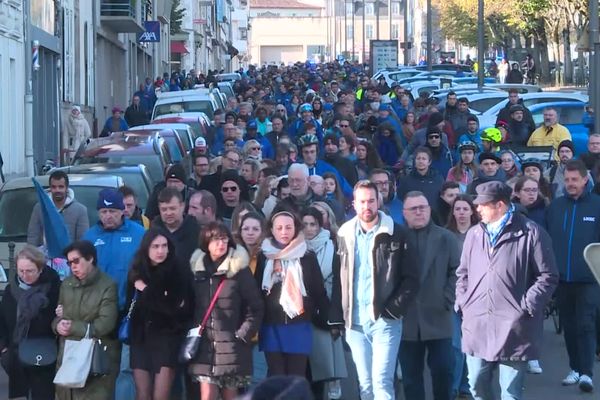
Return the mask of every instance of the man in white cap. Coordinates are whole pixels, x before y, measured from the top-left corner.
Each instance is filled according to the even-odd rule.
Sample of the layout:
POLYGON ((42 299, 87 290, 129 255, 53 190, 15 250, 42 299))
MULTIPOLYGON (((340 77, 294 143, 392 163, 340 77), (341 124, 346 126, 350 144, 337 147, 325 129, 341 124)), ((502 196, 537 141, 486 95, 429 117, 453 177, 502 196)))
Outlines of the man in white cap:
POLYGON ((199 137, 195 139, 194 146, 194 155, 198 156, 199 155, 207 155, 208 153, 208 149, 206 139, 203 137, 199 137))

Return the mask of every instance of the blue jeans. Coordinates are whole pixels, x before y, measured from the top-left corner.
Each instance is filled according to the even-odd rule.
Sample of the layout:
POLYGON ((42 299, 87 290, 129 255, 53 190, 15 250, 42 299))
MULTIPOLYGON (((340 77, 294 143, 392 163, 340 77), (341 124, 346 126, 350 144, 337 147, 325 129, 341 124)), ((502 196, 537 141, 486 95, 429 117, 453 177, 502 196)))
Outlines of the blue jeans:
POLYGON ((122 343, 121 352, 120 371, 116 381, 115 395, 115 399, 133 400, 135 397, 135 384, 133 378, 132 370, 130 367, 130 346, 122 343))
POLYGON ((369 321, 362 326, 353 326, 346 334, 346 340, 352 352, 353 359, 356 366, 360 389, 360 400, 395 400, 394 381, 395 370, 402 333, 402 320, 395 320, 380 318, 375 322, 369 321))
POLYGON ((424 369, 425 354, 427 350, 427 364, 431 372, 433 394, 435 400, 455 400, 451 395, 452 389, 452 381, 454 369, 454 351, 451 338, 443 339, 419 341, 413 341, 403 340, 401 343, 400 360, 403 376, 403 386, 406 399, 417 400, 425 400, 424 369))
POLYGON ((257 343, 253 347, 253 355, 252 353, 253 361, 253 373, 251 381, 251 385, 254 386, 266 379, 267 375, 267 371, 268 369, 264 352, 260 351, 257 343))
POLYGON ((471 392, 475 400, 492 400, 495 398, 493 392, 493 374, 495 369, 499 369, 499 382, 501 390, 501 400, 522 400, 523 386, 527 365, 527 361, 507 361, 489 362, 473 356, 467 355, 468 376, 471 392))
POLYGON ((452 387, 452 391, 454 398, 460 394, 466 394, 470 393, 467 377, 466 361, 465 354, 462 352, 461 341, 462 334, 461 329, 462 320, 459 314, 453 311, 453 328, 452 345, 454 349, 454 369, 452 387))

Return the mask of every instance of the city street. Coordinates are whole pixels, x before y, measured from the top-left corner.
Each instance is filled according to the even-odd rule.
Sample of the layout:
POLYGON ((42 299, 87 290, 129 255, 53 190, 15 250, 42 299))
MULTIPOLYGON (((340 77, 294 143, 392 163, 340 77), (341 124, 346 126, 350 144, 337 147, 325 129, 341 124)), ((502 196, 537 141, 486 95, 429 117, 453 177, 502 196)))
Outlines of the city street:
MULTIPOLYGON (((581 393, 577 387, 565 387, 561 386, 560 382, 568 372, 568 365, 565 346, 562 336, 555 334, 553 325, 550 321, 546 321, 544 343, 544 353, 541 360, 541 364, 544 370, 543 375, 527 375, 526 380, 526 388, 524 400, 570 400, 597 399, 600 388, 600 381, 596 380, 596 393, 588 394, 581 393)), ((0 374, 0 399, 7 399, 8 385, 7 377, 3 370, 0 374)), ((597 362, 595 370, 595 377, 599 376, 600 372, 600 362, 597 362)), ((344 396, 344 400, 359 400, 354 396, 344 396)), ((397 400, 409 400, 400 395, 397 400)), ((432 399, 430 391, 428 394, 428 400, 432 399)), ((345 388, 351 385, 344 385, 345 388)))

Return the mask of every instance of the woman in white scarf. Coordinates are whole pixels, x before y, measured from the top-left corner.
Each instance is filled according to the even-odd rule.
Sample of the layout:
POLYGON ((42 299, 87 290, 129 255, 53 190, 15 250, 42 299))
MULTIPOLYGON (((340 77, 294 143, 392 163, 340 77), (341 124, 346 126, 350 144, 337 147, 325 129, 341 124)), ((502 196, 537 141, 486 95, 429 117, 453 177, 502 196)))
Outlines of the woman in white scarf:
MULTIPOLYGON (((312 381, 317 382, 324 382, 327 390, 327 399, 338 399, 342 397, 340 379, 347 377, 345 358, 342 342, 339 338, 339 330, 342 326, 331 325, 327 330, 316 327, 313 331, 313 348, 309 360, 311 367, 312 381)), ((302 213, 303 230, 308 248, 316 254, 322 274, 328 296, 331 300, 334 272, 339 275, 340 262, 339 257, 336 253, 335 245, 331 239, 329 230, 323 228, 323 217, 320 211, 314 207, 310 207, 302 213)))
POLYGON ((268 238, 263 241, 261 248, 264 257, 257 267, 256 275, 261 287, 265 302, 266 314, 259 336, 259 346, 266 356, 269 376, 278 375, 305 375, 307 360, 312 348, 312 322, 326 327, 329 304, 317 258, 313 252, 307 252, 307 244, 302 233, 300 220, 292 212, 276 207, 270 220, 268 238))

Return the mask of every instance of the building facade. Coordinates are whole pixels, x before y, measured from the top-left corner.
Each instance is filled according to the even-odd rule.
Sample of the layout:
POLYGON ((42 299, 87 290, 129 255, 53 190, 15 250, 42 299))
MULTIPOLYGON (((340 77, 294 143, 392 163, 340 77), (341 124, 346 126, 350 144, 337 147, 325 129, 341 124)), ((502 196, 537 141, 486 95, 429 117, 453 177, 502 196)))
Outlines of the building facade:
POLYGON ((0 1, 0 74, 5 78, 4 82, 5 86, 0 95, 0 127, 0 154, 3 158, 1 167, 6 177, 23 174, 26 169, 25 160, 25 137, 23 133, 25 128, 24 101, 15 101, 15 99, 24 99, 25 91, 25 70, 24 53, 25 55, 23 24, 23 9, 21 0, 0 1))

